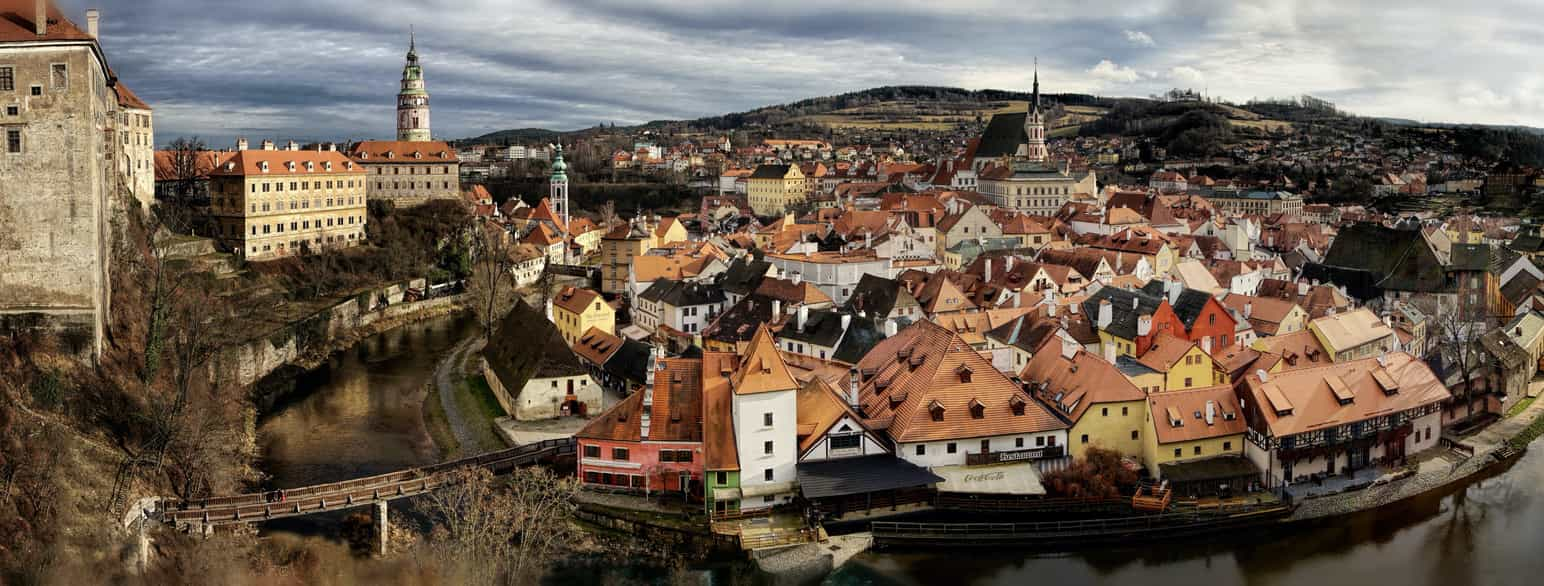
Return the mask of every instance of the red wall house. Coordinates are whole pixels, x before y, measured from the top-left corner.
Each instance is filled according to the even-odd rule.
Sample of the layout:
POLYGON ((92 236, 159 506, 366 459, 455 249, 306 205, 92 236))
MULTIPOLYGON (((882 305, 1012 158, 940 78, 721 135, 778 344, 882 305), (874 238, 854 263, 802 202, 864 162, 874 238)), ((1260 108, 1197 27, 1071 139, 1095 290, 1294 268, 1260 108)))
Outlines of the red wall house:
POLYGON ((1164 332, 1195 343, 1213 354, 1238 342, 1235 338, 1237 322, 1222 303, 1208 293, 1187 289, 1176 295, 1167 295, 1154 312, 1152 328, 1149 335, 1140 337, 1136 342, 1138 356, 1144 354, 1158 333, 1164 332), (1191 318, 1188 324, 1171 303, 1170 299, 1176 299, 1186 310, 1186 315, 1191 318))
POLYGON ((652 382, 592 421, 576 435, 578 443, 577 474, 585 486, 642 493, 683 492, 688 497, 701 497, 704 472, 701 415, 701 359, 661 359, 650 365, 652 382))

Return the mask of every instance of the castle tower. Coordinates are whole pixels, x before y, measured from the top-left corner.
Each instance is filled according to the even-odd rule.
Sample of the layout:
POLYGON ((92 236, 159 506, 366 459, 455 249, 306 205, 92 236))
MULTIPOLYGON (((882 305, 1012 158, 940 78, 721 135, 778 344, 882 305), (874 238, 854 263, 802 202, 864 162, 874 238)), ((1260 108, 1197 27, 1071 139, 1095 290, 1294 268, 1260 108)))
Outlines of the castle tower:
MULTIPOLYGON (((554 211, 564 226, 570 226, 569 189, 569 182, 566 173, 567 165, 563 158, 562 144, 555 144, 553 148, 553 154, 552 173, 549 179, 549 199, 554 211)), ((568 250, 565 245, 565 260, 568 250)))
POLYGON ((1025 131, 1027 140, 1020 153, 1023 157, 1032 162, 1042 163, 1048 161, 1049 157, 1045 134, 1045 122, 1043 113, 1041 109, 1038 76, 1038 60, 1036 58, 1032 99, 1025 121, 1025 131))
POLYGON ((416 51, 416 37, 410 33, 410 49, 407 55, 407 62, 404 68, 397 108, 397 141, 431 141, 430 124, 429 96, 426 90, 421 68, 416 51))

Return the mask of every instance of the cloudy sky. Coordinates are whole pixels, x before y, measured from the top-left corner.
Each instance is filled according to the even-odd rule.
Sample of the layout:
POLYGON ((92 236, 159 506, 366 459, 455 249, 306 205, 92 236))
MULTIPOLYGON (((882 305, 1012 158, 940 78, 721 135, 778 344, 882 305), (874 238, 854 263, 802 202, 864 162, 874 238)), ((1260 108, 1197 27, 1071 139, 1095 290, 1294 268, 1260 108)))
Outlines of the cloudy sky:
POLYGON ((848 0, 722 1, 718 0, 59 0, 75 19, 90 5, 103 9, 102 41, 119 76, 157 109, 158 140, 191 133, 222 143, 237 135, 303 140, 391 137, 395 100, 410 24, 415 26, 429 86, 436 137, 459 138, 505 128, 536 127, 567 129, 711 115, 885 85, 912 84, 1028 90, 1033 57, 1040 56, 1043 91, 1141 97, 1173 87, 1194 87, 1234 101, 1311 93, 1358 114, 1436 121, 1544 125, 1544 3, 1537 0, 1436 1, 1424 0, 848 0))

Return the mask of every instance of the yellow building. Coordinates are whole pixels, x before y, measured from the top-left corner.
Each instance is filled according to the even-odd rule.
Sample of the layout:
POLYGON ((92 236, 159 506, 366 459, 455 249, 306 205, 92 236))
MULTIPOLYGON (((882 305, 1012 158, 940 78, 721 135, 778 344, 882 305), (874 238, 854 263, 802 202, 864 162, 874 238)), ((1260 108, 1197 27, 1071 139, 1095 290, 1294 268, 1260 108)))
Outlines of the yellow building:
POLYGON ((1381 319, 1369 309, 1361 308, 1350 312, 1325 316, 1309 322, 1309 329, 1336 363, 1394 352, 1397 344, 1397 338, 1393 330, 1381 319))
POLYGON ((633 258, 644 255, 650 248, 654 240, 652 233, 637 219, 630 223, 617 225, 601 239, 601 253, 600 264, 602 275, 602 292, 611 295, 622 294, 626 289, 633 258))
POLYGON ((782 215, 790 206, 802 203, 807 200, 805 176, 796 165, 759 165, 748 179, 747 186, 748 201, 754 213, 760 216, 769 216, 782 215))
POLYGON ((1177 391, 1208 387, 1221 382, 1217 380, 1213 359, 1197 345, 1192 342, 1176 337, 1165 332, 1156 336, 1147 350, 1137 361, 1162 376, 1162 391, 1177 391))
POLYGON ((263 260, 336 246, 352 246, 366 239, 366 170, 341 153, 326 151, 245 150, 236 153, 210 173, 210 211, 213 218, 213 237, 248 260, 263 260))
POLYGON ((1174 391, 1152 394, 1148 398, 1147 432, 1143 441, 1143 461, 1149 472, 1155 478, 1164 478, 1165 469, 1175 465, 1222 456, 1243 457, 1247 426, 1238 409, 1238 400, 1230 386, 1218 386, 1182 391, 1174 391))
POLYGON ((661 218, 653 231, 655 248, 663 248, 675 243, 688 241, 689 235, 681 221, 677 217, 661 218))
POLYGON ((615 335, 616 314, 614 309, 604 300, 599 292, 571 287, 565 287, 552 301, 552 319, 565 342, 571 346, 577 342, 583 334, 594 328, 610 335, 615 335))
POLYGON ((1053 336, 1045 341, 1020 373, 1021 380, 1027 381, 1037 396, 1073 423, 1068 436, 1069 456, 1082 459, 1090 447, 1105 448, 1133 458, 1143 457, 1142 440, 1147 411, 1146 393, 1126 379, 1115 366, 1094 354, 1085 351, 1077 341, 1053 336))

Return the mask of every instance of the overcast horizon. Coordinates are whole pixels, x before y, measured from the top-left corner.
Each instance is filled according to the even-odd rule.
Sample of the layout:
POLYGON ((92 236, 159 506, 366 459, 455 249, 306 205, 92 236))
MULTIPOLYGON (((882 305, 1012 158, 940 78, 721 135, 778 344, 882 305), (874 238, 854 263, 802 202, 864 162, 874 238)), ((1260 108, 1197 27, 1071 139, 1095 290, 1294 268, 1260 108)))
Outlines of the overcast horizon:
POLYGON ((208 0, 197 11, 176 0, 60 0, 70 18, 82 24, 86 7, 102 9, 102 45, 121 80, 156 109, 157 142, 198 134, 217 147, 239 136, 317 141, 393 137, 395 97, 412 24, 429 89, 435 138, 454 139, 514 128, 582 129, 601 123, 628 125, 662 119, 691 119, 888 85, 926 85, 1028 91, 1034 57, 1039 56, 1043 92, 1141 97, 1175 88, 1193 88, 1230 101, 1312 94, 1355 114, 1436 122, 1544 126, 1544 71, 1528 59, 1544 48, 1544 5, 1511 0, 1453 10, 1434 2, 1302 0, 1274 2, 1053 0, 1021 3, 997 0, 854 2, 835 6, 804 0, 769 5, 727 1, 603 0, 338 0, 330 2, 208 0))

